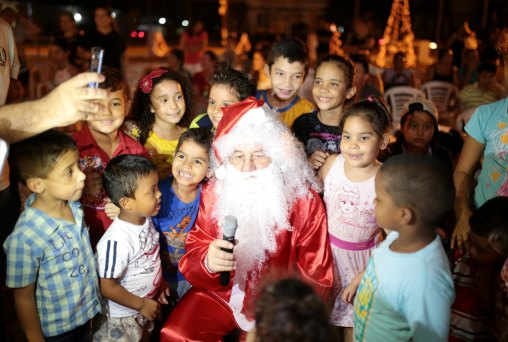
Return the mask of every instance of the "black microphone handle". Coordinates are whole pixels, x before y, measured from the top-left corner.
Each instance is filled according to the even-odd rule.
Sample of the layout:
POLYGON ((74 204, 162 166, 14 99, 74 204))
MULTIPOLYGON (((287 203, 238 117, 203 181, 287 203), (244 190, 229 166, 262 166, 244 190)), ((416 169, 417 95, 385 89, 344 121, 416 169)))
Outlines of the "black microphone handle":
MULTIPOLYGON (((220 285, 225 286, 226 286, 229 284, 230 280, 230 272, 228 271, 222 271, 224 272, 220 272, 219 278, 220 282, 220 285)), ((232 243, 234 243, 234 237, 230 237, 224 236, 223 239, 232 243)), ((220 248, 222 250, 229 253, 233 253, 233 249, 220 248)))

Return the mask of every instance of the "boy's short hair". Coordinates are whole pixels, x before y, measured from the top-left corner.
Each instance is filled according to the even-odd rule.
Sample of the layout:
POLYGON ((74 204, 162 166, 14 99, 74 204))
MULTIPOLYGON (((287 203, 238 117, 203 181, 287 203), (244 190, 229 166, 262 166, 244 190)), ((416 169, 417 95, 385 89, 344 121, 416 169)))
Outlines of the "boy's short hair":
POLYGON ((224 85, 230 87, 233 91, 236 97, 241 101, 245 99, 250 96, 255 96, 256 88, 249 78, 249 77, 245 72, 234 69, 230 64, 225 62, 221 62, 216 65, 213 73, 210 78, 210 85, 224 85))
POLYGON ((480 74, 483 72, 492 73, 490 74, 495 74, 497 70, 497 67, 495 63, 491 61, 486 60, 479 63, 477 71, 479 75, 480 74))
POLYGON ((288 59, 289 63, 299 62, 303 64, 305 68, 305 74, 308 70, 309 57, 309 53, 307 45, 299 38, 289 38, 274 44, 271 50, 267 60, 267 64, 270 69, 277 59, 281 57, 288 59))
POLYGON ((508 197, 499 196, 491 199, 486 202, 478 209, 473 213, 469 220, 471 231, 478 235, 492 239, 496 244, 500 251, 504 256, 508 256, 508 221, 506 215, 508 211, 508 197))
POLYGON ((114 67, 103 66, 101 72, 105 77, 105 81, 99 84, 99 88, 108 90, 114 92, 120 90, 124 90, 124 95, 126 102, 129 98, 129 92, 126 80, 125 79, 119 69, 113 68, 114 67))
POLYGON ((73 139, 68 135, 62 132, 55 130, 49 130, 42 133, 12 145, 10 149, 10 159, 14 173, 22 183, 26 185, 29 178, 37 177, 38 178, 46 178, 62 155, 69 151, 77 151, 76 145, 73 139))
POLYGON ((152 172, 156 172, 156 167, 153 162, 142 156, 125 154, 127 155, 123 155, 117 156, 110 160, 102 176, 104 188, 110 199, 116 206, 120 207, 119 200, 124 197, 134 198, 134 194, 137 188, 138 180, 149 175, 152 172))
POLYGON ((409 208, 415 212, 416 220, 430 227, 435 228, 442 218, 452 209, 455 198, 455 192, 452 174, 449 167, 442 161, 436 157, 403 154, 390 157, 382 166, 380 170, 386 191, 391 195, 393 202, 396 206, 409 208))

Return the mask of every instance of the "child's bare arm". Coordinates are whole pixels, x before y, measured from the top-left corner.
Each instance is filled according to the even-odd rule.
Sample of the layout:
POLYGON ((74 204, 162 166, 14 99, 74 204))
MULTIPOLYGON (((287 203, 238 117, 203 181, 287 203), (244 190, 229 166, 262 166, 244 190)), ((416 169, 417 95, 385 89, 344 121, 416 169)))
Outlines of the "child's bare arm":
POLYGON ((150 320, 154 320, 158 316, 160 307, 158 303, 154 300, 149 298, 142 298, 127 291, 124 287, 119 284, 117 279, 109 278, 100 278, 101 291, 102 295, 115 302, 126 307, 139 311, 144 317, 150 320))
POLYGON ((14 296, 16 311, 26 336, 29 342, 34 342, 39 341, 44 342, 45 340, 39 318, 35 298, 35 282, 25 287, 14 289, 14 296))
POLYGON ((323 183, 327 175, 336 159, 338 155, 339 154, 334 154, 327 157, 325 162, 324 163, 319 169, 317 175, 319 180, 323 183))
POLYGON ((365 273, 365 270, 358 274, 352 279, 351 283, 347 286, 342 295, 342 300, 350 304, 352 304, 357 290, 362 278, 365 273))

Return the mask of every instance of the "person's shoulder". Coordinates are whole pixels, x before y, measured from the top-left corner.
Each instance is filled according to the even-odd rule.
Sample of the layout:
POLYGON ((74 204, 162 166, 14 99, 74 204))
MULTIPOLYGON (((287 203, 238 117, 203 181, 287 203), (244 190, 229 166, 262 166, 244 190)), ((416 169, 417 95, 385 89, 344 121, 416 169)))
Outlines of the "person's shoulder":
POLYGON ((299 97, 296 102, 295 105, 297 105, 301 107, 306 112, 312 112, 314 109, 314 107, 312 103, 308 100, 302 97, 299 97))
POLYGON ((507 109, 508 103, 508 97, 505 98, 491 103, 479 106, 476 112, 481 111, 485 111, 494 112, 499 111, 504 109, 504 111, 500 114, 507 114, 506 107, 507 109))
POLYGON ((189 128, 208 128, 212 129, 213 125, 207 113, 203 113, 195 117, 189 126, 189 128))
POLYGON ((103 235, 97 244, 97 251, 101 246, 101 249, 108 245, 108 241, 116 241, 119 247, 123 242, 131 240, 129 238, 130 228, 126 222, 121 220, 117 216, 113 221, 106 231, 105 231, 103 235))
POLYGON ((127 147, 128 147, 132 150, 133 149, 137 150, 137 152, 142 152, 146 151, 145 147, 137 140, 121 129, 118 131, 120 139, 124 139, 124 141, 127 147))
POLYGON ((305 113, 296 118, 294 122, 293 123, 293 127, 295 126, 302 125, 309 122, 314 121, 315 114, 312 112, 309 112, 305 113))
POLYGON ((52 220, 50 218, 45 212, 28 207, 20 214, 20 215, 12 232, 7 239, 6 245, 11 245, 12 243, 21 244, 25 243, 30 244, 32 248, 41 247, 48 242, 45 240, 54 232, 54 228, 52 224, 52 220))

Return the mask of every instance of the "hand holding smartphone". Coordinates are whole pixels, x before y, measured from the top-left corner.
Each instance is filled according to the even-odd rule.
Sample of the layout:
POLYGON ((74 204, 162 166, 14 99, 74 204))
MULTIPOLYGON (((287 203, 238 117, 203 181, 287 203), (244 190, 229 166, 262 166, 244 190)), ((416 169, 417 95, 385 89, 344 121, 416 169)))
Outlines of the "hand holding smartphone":
MULTIPOLYGON (((104 49, 100 47, 92 47, 91 52, 92 54, 90 62, 90 71, 93 72, 101 73, 102 69, 102 65, 104 52, 104 49)), ((98 82, 91 82, 93 83, 89 83, 89 87, 92 88, 98 88, 99 84, 98 82)))

